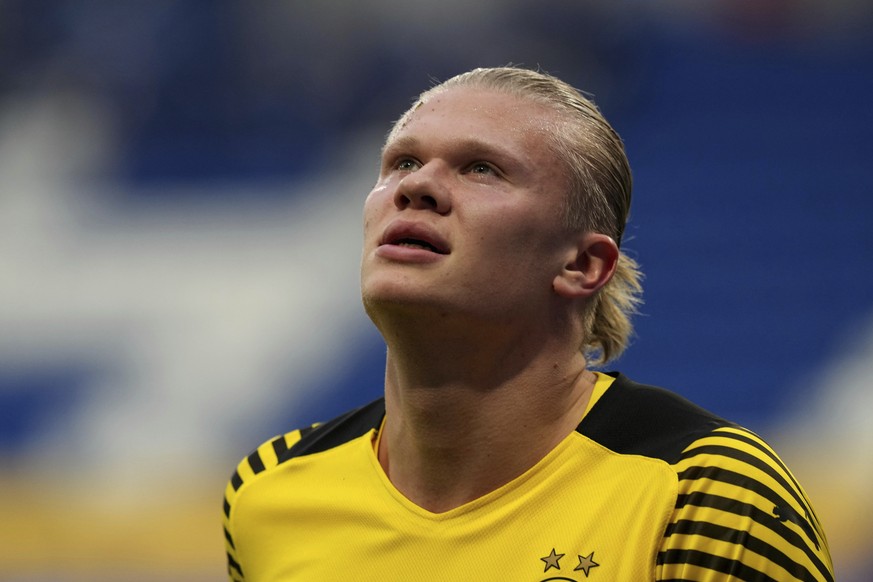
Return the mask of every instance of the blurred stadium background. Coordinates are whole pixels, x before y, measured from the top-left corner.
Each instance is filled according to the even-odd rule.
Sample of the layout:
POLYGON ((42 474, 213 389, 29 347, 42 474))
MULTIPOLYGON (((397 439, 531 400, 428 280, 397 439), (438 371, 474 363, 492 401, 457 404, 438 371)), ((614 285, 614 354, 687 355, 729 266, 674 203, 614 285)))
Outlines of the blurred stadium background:
POLYGON ((873 6, 862 0, 615 1, 521 0, 362 1, 0 0, 0 531, 0 581, 205 581, 225 578, 220 511, 224 483, 238 459, 264 439, 379 395, 383 346, 360 309, 357 278, 361 204, 376 176, 379 144, 390 123, 429 82, 475 66, 519 63, 548 70, 591 92, 625 139, 637 182, 628 243, 647 272, 647 301, 634 345, 616 367, 641 380, 667 386, 763 434, 778 448, 810 493, 826 526, 840 581, 870 580, 873 491, 873 194, 873 6))

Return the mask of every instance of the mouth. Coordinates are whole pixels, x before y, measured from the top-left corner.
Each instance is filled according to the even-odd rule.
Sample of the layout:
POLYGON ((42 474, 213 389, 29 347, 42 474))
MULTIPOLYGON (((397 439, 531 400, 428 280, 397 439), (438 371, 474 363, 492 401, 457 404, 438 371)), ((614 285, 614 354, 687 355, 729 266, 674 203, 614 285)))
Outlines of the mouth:
POLYGON ((426 225, 402 222, 394 224, 387 229, 381 241, 381 245, 393 246, 426 251, 441 255, 450 255, 450 248, 447 242, 437 233, 426 225))
POLYGON ((408 238, 402 238, 386 244, 390 244, 408 248, 427 250, 439 254, 448 254, 448 252, 425 240, 406 237, 408 238))

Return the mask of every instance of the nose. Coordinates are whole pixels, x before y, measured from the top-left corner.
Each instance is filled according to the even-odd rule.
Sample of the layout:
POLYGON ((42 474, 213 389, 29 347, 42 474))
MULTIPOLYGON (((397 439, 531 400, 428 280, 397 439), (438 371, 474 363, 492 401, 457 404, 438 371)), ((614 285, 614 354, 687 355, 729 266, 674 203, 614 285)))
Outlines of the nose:
POLYGON ((435 162, 431 162, 404 176, 397 185, 394 197, 394 203, 400 209, 407 208, 434 211, 440 214, 447 214, 451 208, 451 197, 444 174, 444 170, 435 162))

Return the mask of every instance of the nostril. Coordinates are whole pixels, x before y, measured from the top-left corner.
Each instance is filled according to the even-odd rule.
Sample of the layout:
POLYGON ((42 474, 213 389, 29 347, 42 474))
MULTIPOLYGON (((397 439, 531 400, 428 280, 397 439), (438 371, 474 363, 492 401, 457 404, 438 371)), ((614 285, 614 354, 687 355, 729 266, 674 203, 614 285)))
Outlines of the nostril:
POLYGON ((433 196, 429 195, 425 195, 421 197, 422 202, 423 202, 429 206, 436 208, 438 204, 436 200, 433 196))
POLYGON ((399 194, 395 196, 395 204, 400 208, 404 208, 411 203, 411 199, 407 196, 403 194, 399 194))

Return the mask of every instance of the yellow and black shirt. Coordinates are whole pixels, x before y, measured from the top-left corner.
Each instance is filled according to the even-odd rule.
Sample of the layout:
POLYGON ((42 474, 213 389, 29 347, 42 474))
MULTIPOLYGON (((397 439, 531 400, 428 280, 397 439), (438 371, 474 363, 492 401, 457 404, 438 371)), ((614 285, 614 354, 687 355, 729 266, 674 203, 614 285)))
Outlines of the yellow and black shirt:
POLYGON ((224 506, 229 576, 235 582, 358 580, 426 581, 667 581, 786 580, 833 581, 833 570, 823 531, 805 494, 778 456, 757 435, 715 416, 668 391, 635 383, 620 375, 600 374, 591 403, 577 429, 525 474, 481 498, 439 515, 412 504, 394 488, 379 465, 374 447, 386 411, 382 399, 325 424, 289 433, 267 442, 242 461, 227 487, 224 506))

